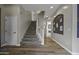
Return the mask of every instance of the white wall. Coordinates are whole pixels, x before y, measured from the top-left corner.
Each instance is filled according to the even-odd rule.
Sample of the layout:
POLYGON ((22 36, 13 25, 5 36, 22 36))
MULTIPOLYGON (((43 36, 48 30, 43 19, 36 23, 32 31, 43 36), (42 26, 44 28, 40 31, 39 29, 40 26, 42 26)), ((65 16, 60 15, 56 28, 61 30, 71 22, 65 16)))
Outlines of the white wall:
POLYGON ((20 11, 18 17, 18 29, 17 27, 18 33, 18 40, 19 38, 18 43, 22 42, 21 41, 21 40, 23 37, 30 24, 32 20, 32 16, 31 11, 27 11, 21 7, 20 6, 20 10, 18 11, 20 11))
POLYGON ((32 21, 36 21, 37 19, 37 13, 34 11, 32 11, 32 21))
MULTIPOLYGON (((72 52, 72 19, 73 15, 72 17, 73 12, 72 8, 73 9, 72 5, 65 5, 69 7, 67 9, 63 9, 62 10, 63 6, 59 9, 55 15, 56 17, 56 15, 62 13, 60 14, 64 14, 64 34, 63 35, 55 33, 54 34, 52 30, 52 36, 53 40, 55 40, 57 42, 66 49, 70 52, 72 52)), ((53 17, 54 17, 54 16, 53 15, 53 17)), ((52 21, 52 23, 53 23, 53 22, 52 21)), ((52 26, 53 26, 53 25, 52 24, 52 26)))

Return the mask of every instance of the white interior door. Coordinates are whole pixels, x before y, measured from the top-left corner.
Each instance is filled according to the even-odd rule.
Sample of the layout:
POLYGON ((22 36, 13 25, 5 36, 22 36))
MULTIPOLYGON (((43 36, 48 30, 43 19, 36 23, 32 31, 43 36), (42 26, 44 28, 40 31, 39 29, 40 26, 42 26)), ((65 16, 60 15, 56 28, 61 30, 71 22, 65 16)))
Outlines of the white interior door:
POLYGON ((51 22, 49 20, 47 23, 47 37, 51 37, 51 22))
POLYGON ((6 41, 8 45, 13 45, 17 43, 17 17, 11 16, 6 16, 5 19, 5 41, 6 41))

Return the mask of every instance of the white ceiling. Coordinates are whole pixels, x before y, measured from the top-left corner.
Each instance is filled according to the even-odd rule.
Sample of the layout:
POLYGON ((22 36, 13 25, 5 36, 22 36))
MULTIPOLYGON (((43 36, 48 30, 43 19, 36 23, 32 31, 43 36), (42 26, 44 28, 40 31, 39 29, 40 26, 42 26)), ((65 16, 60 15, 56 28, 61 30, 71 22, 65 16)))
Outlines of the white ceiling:
POLYGON ((45 10, 47 16, 51 16, 56 10, 60 5, 61 4, 22 4, 21 6, 27 10, 32 11, 38 11, 45 10), (53 6, 55 8, 50 9, 50 6, 53 6))

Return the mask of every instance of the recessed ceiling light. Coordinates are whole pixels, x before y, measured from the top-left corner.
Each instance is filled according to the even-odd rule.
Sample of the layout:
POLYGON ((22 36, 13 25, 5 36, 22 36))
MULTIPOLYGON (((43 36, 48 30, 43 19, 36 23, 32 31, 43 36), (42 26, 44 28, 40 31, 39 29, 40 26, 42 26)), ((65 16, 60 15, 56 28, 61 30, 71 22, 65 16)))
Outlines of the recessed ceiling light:
POLYGON ((51 9, 55 7, 51 6, 50 9, 51 7, 51 9))
POLYGON ((67 9, 68 7, 69 6, 64 6, 63 9, 67 9))

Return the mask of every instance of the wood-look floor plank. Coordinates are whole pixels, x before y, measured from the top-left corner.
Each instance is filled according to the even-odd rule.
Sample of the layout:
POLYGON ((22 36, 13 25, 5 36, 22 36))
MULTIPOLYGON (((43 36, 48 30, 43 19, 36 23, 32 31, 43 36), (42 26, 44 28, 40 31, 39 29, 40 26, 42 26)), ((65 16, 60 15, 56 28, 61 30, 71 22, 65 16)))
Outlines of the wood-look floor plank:
POLYGON ((14 47, 10 46, 6 46, 7 50, 8 48, 9 54, 54 54, 52 55, 57 54, 55 55, 59 54, 57 55, 62 54, 66 54, 64 55, 69 54, 71 54, 66 51, 66 50, 56 43, 57 42, 51 41, 53 40, 49 38, 45 38, 45 45, 41 47, 25 47, 19 46, 21 47, 13 46, 14 47))

